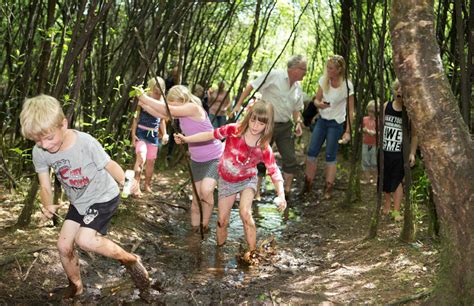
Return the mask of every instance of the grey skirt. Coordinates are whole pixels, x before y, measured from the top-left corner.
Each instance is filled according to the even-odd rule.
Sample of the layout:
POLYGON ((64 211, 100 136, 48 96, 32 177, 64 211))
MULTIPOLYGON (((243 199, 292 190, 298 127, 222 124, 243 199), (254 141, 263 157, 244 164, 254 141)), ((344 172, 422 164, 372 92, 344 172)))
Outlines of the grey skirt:
POLYGON ((192 160, 191 161, 191 168, 193 175, 194 181, 200 181, 204 179, 205 178, 211 178, 216 180, 216 182, 219 178, 218 169, 218 165, 219 161, 218 159, 214 159, 209 161, 203 162, 196 162, 192 160))
POLYGON ((245 189, 250 188, 251 188, 256 192, 257 179, 257 175, 247 179, 246 180, 234 183, 223 180, 225 179, 219 178, 218 185, 218 198, 222 198, 227 197, 233 194, 239 193, 245 189))

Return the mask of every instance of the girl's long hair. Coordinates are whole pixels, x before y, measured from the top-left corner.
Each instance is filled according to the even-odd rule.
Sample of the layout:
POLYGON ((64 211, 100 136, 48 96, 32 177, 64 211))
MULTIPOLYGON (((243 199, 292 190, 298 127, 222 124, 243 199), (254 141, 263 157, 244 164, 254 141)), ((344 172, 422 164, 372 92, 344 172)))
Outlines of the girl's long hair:
POLYGON ((272 104, 265 102, 261 100, 251 105, 246 115, 242 121, 239 125, 238 134, 242 137, 249 128, 249 124, 251 119, 255 119, 261 122, 266 124, 265 128, 261 137, 259 141, 261 149, 264 150, 270 143, 272 137, 274 124, 274 112, 272 104))
POLYGON ((167 97, 166 95, 167 100, 169 100, 179 102, 184 104, 185 103, 194 103, 202 107, 202 103, 200 99, 196 96, 192 94, 190 90, 186 86, 182 85, 174 85, 168 92, 167 97))
POLYGON ((330 80, 327 71, 327 66, 330 62, 332 63, 338 68, 339 72, 339 78, 341 82, 345 81, 345 75, 346 65, 345 61, 343 57, 339 55, 332 55, 327 59, 326 64, 324 69, 323 80, 323 85, 322 87, 325 93, 326 92, 330 89, 330 80))

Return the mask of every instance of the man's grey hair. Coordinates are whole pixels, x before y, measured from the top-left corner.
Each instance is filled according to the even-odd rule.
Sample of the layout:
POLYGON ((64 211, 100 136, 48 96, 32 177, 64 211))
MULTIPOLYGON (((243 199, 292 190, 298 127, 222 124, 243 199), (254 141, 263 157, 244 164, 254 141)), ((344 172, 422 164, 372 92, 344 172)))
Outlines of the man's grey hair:
POLYGON ((296 66, 301 63, 307 63, 307 58, 302 55, 294 55, 292 56, 291 56, 287 63, 287 68, 292 68, 292 67, 296 66))

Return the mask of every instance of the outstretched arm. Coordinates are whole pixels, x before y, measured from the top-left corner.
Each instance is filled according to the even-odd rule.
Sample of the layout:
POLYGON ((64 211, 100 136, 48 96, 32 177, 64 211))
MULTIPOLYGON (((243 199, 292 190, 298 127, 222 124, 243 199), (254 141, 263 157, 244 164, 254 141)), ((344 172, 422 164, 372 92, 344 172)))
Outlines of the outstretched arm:
MULTIPOLYGON (((145 94, 139 97, 139 105, 146 111, 153 116, 163 118, 167 118, 168 116, 166 105, 164 101, 156 100, 145 94)), ((170 112, 173 117, 190 117, 197 118, 201 113, 197 104, 193 103, 186 103, 178 105, 172 105, 168 104, 170 112)))
POLYGON ((138 124, 138 117, 140 114, 141 108, 142 107, 138 106, 132 120, 131 131, 131 142, 134 148, 137 140, 136 131, 138 124))
POLYGON ((174 136, 175 141, 177 144, 188 143, 202 142, 214 139, 214 131, 208 131, 206 132, 201 132, 193 135, 187 136, 182 135, 184 134, 179 133, 175 133, 174 136))
POLYGON ((166 120, 164 119, 163 118, 160 122, 159 130, 162 136, 162 144, 165 145, 167 144, 169 139, 169 135, 167 134, 166 125, 166 120))
POLYGON ((166 107, 164 103, 164 102, 154 99, 149 96, 145 94, 142 95, 138 97, 138 102, 139 106, 145 110, 145 111, 153 116, 161 118, 167 118, 167 114, 166 107))

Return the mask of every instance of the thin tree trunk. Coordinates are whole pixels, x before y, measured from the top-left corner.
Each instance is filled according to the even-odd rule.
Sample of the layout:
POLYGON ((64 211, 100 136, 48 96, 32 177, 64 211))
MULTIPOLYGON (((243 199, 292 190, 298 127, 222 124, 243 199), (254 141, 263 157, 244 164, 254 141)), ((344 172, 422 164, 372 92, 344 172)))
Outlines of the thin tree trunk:
MULTIPOLYGON (((376 237, 380 218, 380 213, 382 202, 382 174, 384 170, 383 166, 384 162, 383 150, 380 149, 383 141, 383 123, 384 103, 384 99, 375 99, 376 121, 376 145, 378 152, 377 195, 377 199, 375 209, 371 213, 371 220, 369 230, 368 238, 372 239, 376 237)), ((387 21, 388 7, 387 0, 384 0, 383 7, 383 14, 381 38, 379 42, 378 55, 379 53, 379 61, 381 65, 379 68, 379 75, 380 97, 385 97, 385 83, 384 79, 385 65, 384 57, 385 43, 385 35, 387 28, 387 21)))
POLYGON ((55 14, 56 0, 48 0, 48 7, 47 20, 45 29, 46 31, 45 36, 42 43, 41 52, 38 69, 37 71, 38 75, 38 92, 41 93, 45 92, 47 81, 48 83, 48 72, 49 72, 48 68, 51 55, 51 44, 53 37, 48 37, 49 29, 53 27, 55 20, 55 14))
POLYGON ((461 0, 455 0, 456 27, 457 37, 457 53, 460 69, 460 107, 463 118, 465 122, 469 127, 470 124, 470 99, 469 76, 466 65, 465 51, 465 40, 464 19, 462 15, 462 5, 461 0))
MULTIPOLYGON (((360 81, 356 88, 357 90, 354 101, 355 115, 354 122, 350 122, 350 120, 346 120, 346 124, 350 124, 351 135, 354 129, 354 137, 351 141, 352 149, 351 160, 349 174, 348 188, 345 194, 345 200, 341 203, 343 207, 351 207, 353 202, 361 198, 360 189, 360 184, 359 177, 361 149, 362 143, 362 134, 359 128, 361 124, 363 116, 362 98, 365 88, 365 84, 367 72, 369 47, 372 40, 372 21, 376 3, 369 0, 367 3, 367 17, 365 26, 366 30, 360 32, 365 32, 363 44, 361 42, 358 47, 356 46, 359 50, 363 50, 359 67, 356 79, 360 81), (360 101, 356 103, 358 97, 360 97, 360 101)), ((351 114, 347 113, 346 118, 351 118, 351 114)), ((350 59, 346 59, 346 63, 350 63, 350 59)), ((347 104, 349 100, 347 97, 347 104)), ((345 83, 343 86, 347 86, 345 83)))
POLYGON ((260 12, 262 0, 257 0, 255 12, 254 17, 254 22, 251 33, 249 39, 249 47, 246 60, 243 66, 242 78, 241 78, 239 87, 237 91, 236 98, 238 102, 238 98, 239 99, 244 87, 247 85, 248 78, 248 74, 252 66, 253 60, 253 55, 256 49, 255 42, 256 35, 259 24, 260 12))
POLYGON ((446 76, 440 56, 439 48, 436 42, 434 28, 433 1, 421 0, 398 0, 392 2, 391 21, 390 25, 395 66, 396 72, 406 95, 406 107, 417 131, 420 145, 429 178, 432 183, 435 204, 441 223, 443 245, 438 283, 430 304, 457 305, 470 305, 474 299, 474 220, 474 210, 472 206, 474 202, 474 145, 466 125, 463 120, 446 76))

